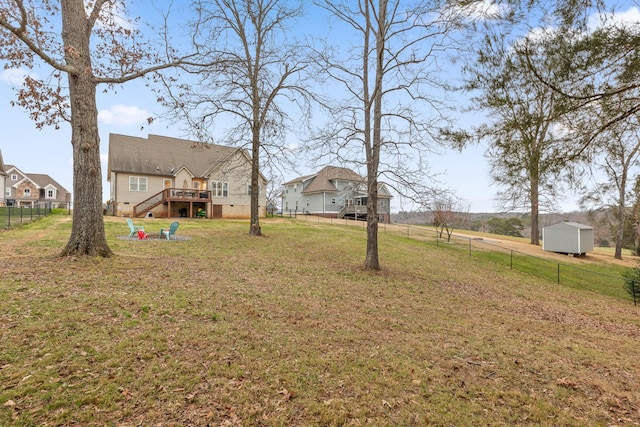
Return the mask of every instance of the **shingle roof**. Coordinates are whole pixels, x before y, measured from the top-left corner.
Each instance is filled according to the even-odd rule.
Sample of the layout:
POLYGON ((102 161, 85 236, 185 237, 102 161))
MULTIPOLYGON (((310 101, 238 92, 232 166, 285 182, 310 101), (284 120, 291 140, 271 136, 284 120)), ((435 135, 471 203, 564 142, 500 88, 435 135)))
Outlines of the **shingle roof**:
POLYGON ((138 173, 149 175, 171 175, 182 167, 187 167, 189 171, 197 177, 205 177, 214 169, 216 164, 220 164, 240 149, 233 147, 200 143, 183 139, 148 134, 148 139, 117 134, 109 134, 109 171, 138 173))
POLYGON ((30 179, 40 188, 45 188, 49 185, 53 186, 60 192, 68 193, 68 191, 60 184, 48 175, 44 174, 37 174, 27 173, 26 176, 30 179))
POLYGON ((66 193, 70 192, 50 176, 46 174, 41 174, 27 173, 23 172, 18 168, 14 165, 4 165, 6 170, 10 170, 14 168, 21 174, 31 181, 39 188, 45 188, 49 185, 54 186, 59 192, 66 193))
POLYGON ((312 181, 302 192, 302 194, 306 194, 325 191, 338 191, 333 182, 337 180, 352 182, 362 182, 365 180, 361 176, 349 169, 340 167, 326 166, 316 174, 312 181))

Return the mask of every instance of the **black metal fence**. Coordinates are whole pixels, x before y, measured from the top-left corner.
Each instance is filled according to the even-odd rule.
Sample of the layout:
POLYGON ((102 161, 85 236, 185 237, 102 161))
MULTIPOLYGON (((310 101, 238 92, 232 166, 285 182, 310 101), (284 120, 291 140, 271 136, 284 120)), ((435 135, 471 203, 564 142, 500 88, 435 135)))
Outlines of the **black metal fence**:
MULTIPOLYGON (((433 227, 401 224, 381 224, 379 226, 379 233, 401 235, 409 239, 420 240, 438 247, 450 249, 491 262, 504 267, 522 272, 570 287, 587 290, 620 298, 630 298, 624 289, 625 278, 621 275, 603 273, 585 268, 573 263, 562 263, 551 259, 539 257, 502 246, 494 240, 455 234, 448 240, 445 233, 441 239, 433 227)), ((302 216, 297 218, 337 225, 341 224, 359 227, 365 230, 366 222, 331 218, 323 219, 319 217, 302 216)), ((459 231, 464 234, 464 229, 459 231)))
POLYGON ((429 240, 437 246, 447 247, 468 253, 469 256, 477 256, 505 267, 571 287, 593 291, 615 297, 627 297, 623 287, 625 279, 620 275, 598 272, 573 263, 564 263, 551 259, 536 256, 503 246, 498 242, 482 238, 453 234, 448 241, 446 234, 440 239, 433 228, 403 225, 407 238, 429 240))
POLYGON ((0 207, 0 228, 7 229, 21 223, 29 222, 52 213, 52 202, 49 201, 36 204, 32 206, 6 206, 0 207))

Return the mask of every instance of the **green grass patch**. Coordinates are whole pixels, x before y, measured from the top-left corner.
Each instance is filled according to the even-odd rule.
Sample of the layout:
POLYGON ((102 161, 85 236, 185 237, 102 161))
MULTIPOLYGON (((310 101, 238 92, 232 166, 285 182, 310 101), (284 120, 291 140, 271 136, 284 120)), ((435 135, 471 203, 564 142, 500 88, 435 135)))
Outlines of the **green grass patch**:
MULTIPOLYGON (((505 425, 632 425, 640 421, 638 385, 640 370, 635 363, 640 326, 637 309, 626 299, 591 289, 561 285, 533 274, 540 266, 534 264, 526 274, 506 265, 495 253, 469 255, 467 246, 409 238, 389 226, 379 234, 381 272, 362 269, 367 234, 358 226, 276 218, 261 221, 264 237, 250 237, 247 221, 181 220, 178 232, 190 241, 122 240, 129 230, 123 218, 104 217, 108 241, 116 255, 110 259, 56 257, 70 235, 71 217, 56 214, 27 226, 0 234, 2 275, 0 282, 0 425, 505 425)), ((151 234, 168 225, 170 221, 156 218, 133 221, 151 234)))

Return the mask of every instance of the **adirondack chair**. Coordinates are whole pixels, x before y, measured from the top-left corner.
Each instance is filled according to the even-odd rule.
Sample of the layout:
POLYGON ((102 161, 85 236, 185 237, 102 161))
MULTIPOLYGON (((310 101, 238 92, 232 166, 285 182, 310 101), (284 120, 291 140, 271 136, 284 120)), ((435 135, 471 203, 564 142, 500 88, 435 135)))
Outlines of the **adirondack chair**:
POLYGON ((179 223, 177 222, 172 222, 169 228, 161 228, 160 231, 160 237, 165 236, 167 240, 171 240, 171 239, 172 234, 175 241, 176 239, 175 235, 177 228, 178 230, 179 223))
POLYGON ((144 233, 144 227, 142 226, 134 226, 131 218, 128 218, 127 221, 130 231, 129 237, 134 237, 138 235, 138 231, 143 231, 144 233))

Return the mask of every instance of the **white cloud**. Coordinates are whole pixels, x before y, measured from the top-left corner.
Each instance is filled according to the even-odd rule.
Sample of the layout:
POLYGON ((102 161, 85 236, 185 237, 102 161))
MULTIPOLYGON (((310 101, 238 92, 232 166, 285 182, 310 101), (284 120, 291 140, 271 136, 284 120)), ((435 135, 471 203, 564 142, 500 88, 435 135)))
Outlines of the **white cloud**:
POLYGON ((16 69, 7 69, 0 72, 0 82, 2 82, 12 86, 20 86, 24 80, 25 77, 29 75, 33 78, 37 78, 36 74, 30 73, 26 69, 22 68, 16 69))
POLYGON ((590 17, 589 22, 589 28, 593 29, 610 26, 625 27, 633 25, 640 25, 640 9, 634 6, 623 12, 600 14, 595 14, 590 17))
POLYGON ((116 104, 106 110, 100 110, 99 113, 98 118, 101 123, 125 126, 135 125, 139 125, 146 123, 151 114, 145 110, 134 106, 129 106, 121 104, 116 104))

